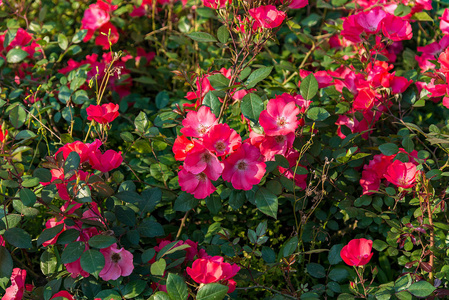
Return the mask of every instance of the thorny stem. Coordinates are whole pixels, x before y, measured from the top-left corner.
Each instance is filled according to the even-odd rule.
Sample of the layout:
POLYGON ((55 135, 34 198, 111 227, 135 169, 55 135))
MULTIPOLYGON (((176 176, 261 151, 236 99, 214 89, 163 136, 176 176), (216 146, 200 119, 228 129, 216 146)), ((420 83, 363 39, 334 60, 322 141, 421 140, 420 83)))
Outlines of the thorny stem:
POLYGON ((179 239, 180 235, 181 235, 182 229, 185 225, 186 220, 189 212, 190 210, 186 212, 184 216, 181 220, 181 224, 179 228, 176 236, 175 241, 179 239))

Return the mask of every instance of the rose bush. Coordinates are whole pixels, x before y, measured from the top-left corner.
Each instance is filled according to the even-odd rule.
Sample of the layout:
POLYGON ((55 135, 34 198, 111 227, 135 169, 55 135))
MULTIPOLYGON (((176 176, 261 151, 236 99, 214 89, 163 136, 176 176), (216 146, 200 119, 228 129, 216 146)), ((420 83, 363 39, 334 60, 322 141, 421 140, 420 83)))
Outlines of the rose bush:
POLYGON ((10 1, 0 1, 0 279, 0 299, 173 299, 378 299, 447 298, 449 281, 447 197, 449 178, 448 76, 449 72, 448 4, 444 1, 337 1, 239 1, 185 0, 10 1))

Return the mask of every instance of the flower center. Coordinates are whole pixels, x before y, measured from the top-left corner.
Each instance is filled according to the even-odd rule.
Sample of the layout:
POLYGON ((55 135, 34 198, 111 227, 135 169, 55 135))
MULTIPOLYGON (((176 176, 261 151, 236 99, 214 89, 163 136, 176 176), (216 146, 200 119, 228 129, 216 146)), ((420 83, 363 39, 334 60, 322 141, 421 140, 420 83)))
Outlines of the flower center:
POLYGON ((199 133, 201 134, 205 134, 207 131, 208 127, 207 127, 202 124, 200 124, 198 130, 199 133))
POLYGON ((279 117, 277 120, 277 124, 279 127, 283 127, 286 126, 287 122, 288 121, 284 118, 286 117, 279 117))
POLYGON ((115 253, 111 256, 111 260, 115 263, 119 262, 121 259, 121 258, 120 254, 116 253, 115 253))
POLYGON ((207 177, 205 173, 203 172, 200 173, 196 175, 197 179, 201 181, 205 181, 207 177))
POLYGON ((276 143, 281 144, 283 144, 284 143, 286 139, 284 135, 279 135, 275 137, 275 139, 276 143))
POLYGON ((202 156, 202 160, 207 163, 209 163, 212 157, 212 155, 211 154, 206 152, 206 154, 205 152, 202 156))
POLYGON ((217 151, 218 152, 223 152, 225 150, 226 146, 224 142, 222 141, 218 141, 217 143, 216 141, 215 148, 217 151))
POLYGON ((247 163, 246 162, 242 160, 243 161, 240 161, 237 165, 238 170, 246 170, 247 166, 247 163))

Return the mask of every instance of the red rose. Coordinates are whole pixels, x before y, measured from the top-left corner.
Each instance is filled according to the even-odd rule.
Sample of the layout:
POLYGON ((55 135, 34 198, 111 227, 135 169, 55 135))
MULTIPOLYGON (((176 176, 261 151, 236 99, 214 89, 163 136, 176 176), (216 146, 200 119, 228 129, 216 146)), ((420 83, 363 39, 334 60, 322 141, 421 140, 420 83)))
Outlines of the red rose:
POLYGON ((354 239, 350 241, 347 245, 343 247, 340 253, 341 258, 343 259, 345 263, 351 266, 362 266, 367 264, 370 260, 373 254, 371 253, 373 241, 362 238, 360 239, 354 239))
POLYGON ((112 122, 119 114, 118 109, 119 111, 119 106, 118 104, 108 103, 109 104, 97 105, 90 105, 86 110, 88 116, 88 120, 94 120, 99 123, 102 124, 107 124, 112 122))

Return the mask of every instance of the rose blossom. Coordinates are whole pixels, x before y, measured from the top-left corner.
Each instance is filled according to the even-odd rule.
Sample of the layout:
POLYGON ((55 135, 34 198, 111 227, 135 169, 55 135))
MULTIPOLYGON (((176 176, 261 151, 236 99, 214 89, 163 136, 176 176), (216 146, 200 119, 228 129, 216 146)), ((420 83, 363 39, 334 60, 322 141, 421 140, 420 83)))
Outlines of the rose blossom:
POLYGON ((123 248, 117 250, 117 244, 115 243, 108 248, 100 249, 100 252, 104 255, 105 259, 105 265, 99 275, 105 281, 118 279, 121 276, 129 276, 132 272, 134 268, 133 261, 133 255, 128 251, 123 248))
POLYGON ((355 239, 351 240, 348 244, 341 249, 340 255, 344 262, 350 266, 362 266, 367 264, 370 260, 374 253, 371 253, 373 241, 362 238, 360 239, 355 239))

